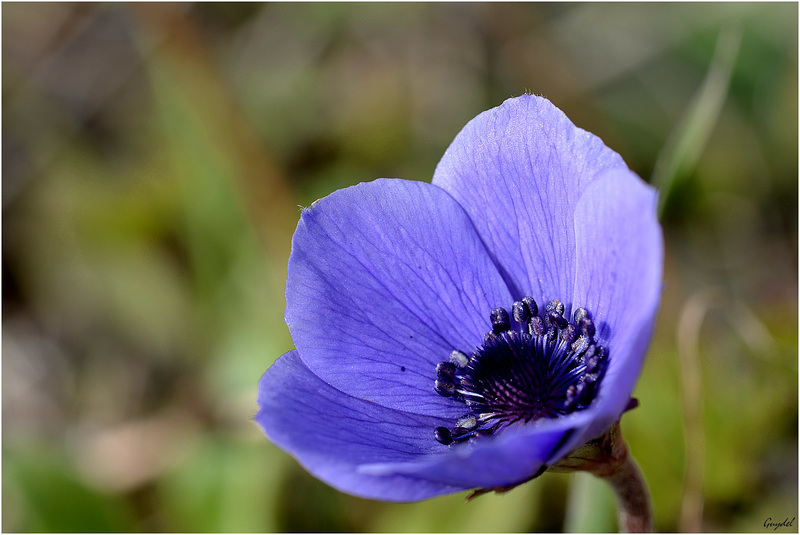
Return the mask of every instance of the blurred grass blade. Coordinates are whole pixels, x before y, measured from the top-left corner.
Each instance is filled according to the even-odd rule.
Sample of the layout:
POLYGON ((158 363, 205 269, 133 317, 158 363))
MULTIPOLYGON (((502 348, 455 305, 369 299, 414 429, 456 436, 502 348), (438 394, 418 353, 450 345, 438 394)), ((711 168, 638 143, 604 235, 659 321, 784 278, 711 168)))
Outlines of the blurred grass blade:
POLYGON ((285 262, 290 248, 286 236, 292 234, 297 218, 296 202, 284 176, 250 126, 227 83, 206 47, 200 32, 185 10, 175 4, 138 4, 131 7, 141 30, 139 34, 147 71, 152 84, 157 116, 161 121, 166 149, 172 157, 173 171, 184 188, 187 224, 197 256, 197 270, 217 263, 221 252, 212 248, 212 240, 217 239, 225 250, 236 236, 255 230, 265 252, 277 261, 267 263, 267 267, 277 267, 271 278, 281 297, 285 278, 285 262), (223 217, 229 228, 208 227, 223 217), (211 213, 217 218, 211 222, 211 213))
POLYGON ((659 216, 663 216, 664 211, 674 190, 686 176, 690 174, 696 164, 717 121, 723 105, 726 99, 733 69, 738 53, 741 40, 741 31, 737 28, 726 28, 720 32, 713 57, 705 80, 681 119, 669 137, 656 162, 651 183, 660 189, 659 216))
POLYGON ((607 483, 588 473, 578 472, 573 474, 570 482, 567 508, 565 513, 564 532, 571 533, 608 533, 616 530, 615 498, 611 489, 607 483))
POLYGON ((702 532, 703 522, 704 496, 703 492, 706 451, 706 441, 702 414, 703 398, 702 368, 700 350, 700 331, 705 318, 710 310, 719 299, 719 292, 712 288, 707 288, 692 295, 682 309, 677 330, 677 343, 681 374, 681 396, 683 404, 686 461, 684 477, 684 489, 681 507, 680 529, 685 532, 702 532))

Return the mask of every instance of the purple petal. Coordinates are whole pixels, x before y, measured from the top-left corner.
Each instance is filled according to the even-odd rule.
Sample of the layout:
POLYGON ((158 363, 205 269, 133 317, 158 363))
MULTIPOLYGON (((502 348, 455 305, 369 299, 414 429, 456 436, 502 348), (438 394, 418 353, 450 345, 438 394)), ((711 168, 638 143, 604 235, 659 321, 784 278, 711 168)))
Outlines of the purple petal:
POLYGON ((258 401, 260 409, 255 419, 272 442, 292 454, 309 472, 339 490, 362 497, 393 501, 414 501, 465 489, 445 484, 426 481, 404 475, 379 477, 359 472, 356 466, 367 463, 408 462, 441 448, 433 439, 433 429, 442 422, 434 418, 404 413, 351 397, 337 390, 317 377, 308 369, 294 350, 279 359, 260 379, 258 401))
POLYGON ((466 209, 504 276, 515 298, 530 295, 539 300, 567 300, 573 295, 575 247, 573 220, 575 208, 585 188, 606 169, 628 169, 619 155, 605 146, 599 138, 577 127, 557 108, 544 98, 527 95, 508 100, 498 107, 481 114, 468 123, 451 144, 436 169, 433 183, 448 191, 466 209))
POLYGON ((361 473, 388 476, 404 474, 443 484, 473 488, 490 488, 510 486, 524 482, 537 475, 552 456, 553 452, 566 447, 568 451, 579 445, 574 440, 578 437, 572 430, 585 424, 589 416, 576 414, 569 418, 557 420, 545 420, 538 423, 507 430, 500 436, 479 440, 473 445, 456 446, 443 453, 411 462, 384 463, 360 466, 361 473))
POLYGON ((656 214, 657 195, 655 191, 630 171, 613 171, 605 174, 587 188, 576 209, 575 226, 577 246, 575 292, 572 300, 583 305, 600 321, 599 336, 610 349, 609 365, 595 403, 599 414, 586 434, 600 434, 620 416, 628 402, 640 372, 653 328, 662 290, 663 238, 656 214))
POLYGON ((488 313, 494 307, 511 305, 509 291, 463 209, 444 191, 430 184, 400 180, 380 180, 337 191, 304 210, 294 237, 288 272, 286 320, 300 356, 312 371, 328 383, 353 396, 404 411, 453 418, 458 417, 458 404, 433 392, 435 363, 447 360, 452 349, 471 352, 490 328, 488 313))

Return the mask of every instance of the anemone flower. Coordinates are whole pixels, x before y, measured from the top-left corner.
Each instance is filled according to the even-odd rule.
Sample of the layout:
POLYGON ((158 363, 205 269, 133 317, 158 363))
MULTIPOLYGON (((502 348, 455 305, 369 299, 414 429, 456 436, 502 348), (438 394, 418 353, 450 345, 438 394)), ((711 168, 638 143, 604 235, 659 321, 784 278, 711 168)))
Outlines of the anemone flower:
POLYGON ((270 440, 296 458, 310 473, 341 491, 362 497, 391 501, 413 501, 469 489, 506 489, 531 479, 613 428, 629 405, 652 332, 661 292, 663 242, 656 216, 656 192, 628 169, 621 157, 597 137, 581 129, 545 98, 525 95, 478 115, 459 133, 436 168, 432 183, 385 178, 336 191, 303 210, 293 240, 288 269, 285 318, 296 348, 284 355, 261 377, 256 420, 270 440))

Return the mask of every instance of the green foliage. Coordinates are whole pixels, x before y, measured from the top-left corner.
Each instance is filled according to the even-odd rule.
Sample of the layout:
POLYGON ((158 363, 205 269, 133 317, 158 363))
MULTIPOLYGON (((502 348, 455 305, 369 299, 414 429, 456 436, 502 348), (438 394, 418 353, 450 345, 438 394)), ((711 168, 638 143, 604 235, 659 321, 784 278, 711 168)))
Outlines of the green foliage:
POLYGON ((4 491, 3 510, 22 523, 26 530, 48 532, 115 532, 138 531, 136 519, 132 505, 121 497, 101 492, 86 486, 72 469, 60 453, 44 447, 40 447, 34 450, 5 452, 3 456, 4 491), (16 485, 13 493, 7 486, 11 482, 16 485))

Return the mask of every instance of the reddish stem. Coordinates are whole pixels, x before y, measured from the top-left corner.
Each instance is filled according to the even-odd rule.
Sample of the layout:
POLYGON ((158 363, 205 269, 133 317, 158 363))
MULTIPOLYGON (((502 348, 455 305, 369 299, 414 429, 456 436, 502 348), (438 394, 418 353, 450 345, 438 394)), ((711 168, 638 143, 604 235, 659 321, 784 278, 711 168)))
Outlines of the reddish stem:
POLYGON ((619 516, 619 527, 620 531, 631 533, 653 532, 652 514, 647 486, 641 472, 632 457, 628 454, 622 464, 612 473, 601 477, 611 485, 617 497, 619 516))
POLYGON ((576 449, 558 463, 550 467, 550 471, 561 472, 587 471, 608 482, 612 487, 617 498, 619 513, 619 529, 624 532, 653 532, 652 514, 648 489, 641 472, 629 453, 617 423, 601 436, 576 449))

